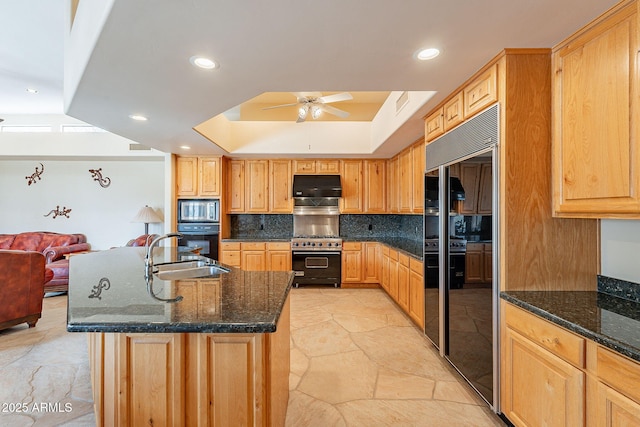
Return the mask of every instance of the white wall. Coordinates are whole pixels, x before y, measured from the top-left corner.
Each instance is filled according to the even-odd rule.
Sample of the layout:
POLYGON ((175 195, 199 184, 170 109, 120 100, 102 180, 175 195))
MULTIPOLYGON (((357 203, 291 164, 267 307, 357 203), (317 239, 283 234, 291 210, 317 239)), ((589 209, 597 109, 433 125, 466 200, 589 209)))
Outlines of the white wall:
POLYGON ((601 220, 601 273, 606 276, 638 283, 640 283, 640 221, 636 220, 601 220))
MULTIPOLYGON (((60 160, 50 159, 40 160, 36 158, 27 160, 0 160, 0 233, 17 233, 27 231, 49 231, 67 233, 84 233, 93 249, 107 249, 114 246, 121 246, 131 239, 144 233, 144 224, 130 222, 140 208, 147 204, 164 217, 164 196, 165 178, 164 161, 139 159, 109 160, 100 159, 60 160), (89 169, 102 168, 102 175, 111 179, 110 185, 104 188, 93 179, 89 169), (40 162, 45 167, 40 180, 29 186, 25 177, 35 173, 35 167, 40 168, 40 162), (57 206, 70 208, 69 218, 62 216, 44 216, 57 206)), ((164 224, 149 224, 149 232, 164 233, 164 224)))

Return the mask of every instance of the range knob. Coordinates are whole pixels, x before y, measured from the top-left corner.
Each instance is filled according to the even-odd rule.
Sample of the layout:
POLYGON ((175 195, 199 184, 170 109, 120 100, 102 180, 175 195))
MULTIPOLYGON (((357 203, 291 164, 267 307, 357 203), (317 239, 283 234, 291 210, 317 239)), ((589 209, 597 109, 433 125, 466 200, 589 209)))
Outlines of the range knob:
POLYGON ((294 241, 293 246, 297 246, 295 247, 299 246, 299 243, 295 242, 294 241))
POLYGON ((315 243, 311 243, 311 246, 316 246, 316 244, 315 243))
POLYGON ((321 246, 319 247, 323 246, 323 244, 321 241, 319 244, 318 242, 318 246, 321 246))

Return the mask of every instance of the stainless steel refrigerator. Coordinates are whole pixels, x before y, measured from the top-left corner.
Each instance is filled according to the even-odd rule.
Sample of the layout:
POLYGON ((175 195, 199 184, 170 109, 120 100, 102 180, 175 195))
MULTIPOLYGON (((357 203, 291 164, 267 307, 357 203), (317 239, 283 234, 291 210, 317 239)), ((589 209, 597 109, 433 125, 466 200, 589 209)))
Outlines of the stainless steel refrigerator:
POLYGON ((426 147, 425 206, 424 224, 425 236, 425 333, 442 354, 497 413, 499 400, 498 285, 497 269, 498 261, 499 202, 498 197, 498 122, 499 106, 496 104, 463 124, 430 143, 426 147), (486 248, 485 253, 468 252, 470 246, 486 248))

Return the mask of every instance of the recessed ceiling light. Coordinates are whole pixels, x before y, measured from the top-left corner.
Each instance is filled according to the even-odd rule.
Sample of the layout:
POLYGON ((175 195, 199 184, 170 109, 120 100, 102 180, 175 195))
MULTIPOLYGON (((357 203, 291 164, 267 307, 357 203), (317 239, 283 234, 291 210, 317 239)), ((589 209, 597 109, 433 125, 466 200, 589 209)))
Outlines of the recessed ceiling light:
POLYGON ((129 115, 129 119, 130 118, 137 121, 145 121, 149 120, 145 116, 132 114, 133 115, 129 115))
POLYGON ((180 147, 180 148, 185 150, 189 150, 192 148, 189 146, 183 145, 181 146, 180 147))
POLYGON ((26 91, 31 94, 37 94, 38 92, 38 90, 33 88, 26 88, 26 91))
POLYGON ((214 69, 218 67, 218 64, 214 61, 208 58, 199 56, 192 56, 190 59, 191 64, 200 68, 207 69, 214 69))
POLYGON ((439 49, 433 48, 426 48, 420 50, 416 52, 415 57, 420 60, 429 60, 437 57, 440 53, 439 49))

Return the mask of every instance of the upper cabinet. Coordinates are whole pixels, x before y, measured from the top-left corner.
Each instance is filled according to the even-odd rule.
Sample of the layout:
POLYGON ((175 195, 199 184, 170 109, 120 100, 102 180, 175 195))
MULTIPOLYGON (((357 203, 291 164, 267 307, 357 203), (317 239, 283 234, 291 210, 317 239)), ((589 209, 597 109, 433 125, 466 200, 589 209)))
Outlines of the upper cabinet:
POLYGON ((181 156, 176 158, 176 195, 179 197, 219 197, 221 193, 220 189, 221 183, 221 162, 219 157, 183 157, 181 156))
POLYGON ((363 213, 363 160, 343 160, 342 165, 341 183, 342 189, 342 197, 340 201, 341 213, 363 213))
POLYGON ((636 1, 624 1, 553 49, 553 207, 555 216, 570 217, 616 218, 640 218, 640 122, 638 52, 640 46, 638 41, 637 6, 636 1))
POLYGON ((366 213, 386 213, 386 160, 364 160, 364 209, 366 213))
POLYGON ((293 161, 293 170, 294 174, 340 174, 340 160, 334 159, 324 159, 318 160, 302 159, 293 161))
POLYGON ((464 120, 463 103, 464 96, 462 91, 445 103, 443 110, 444 117, 443 118, 443 126, 445 132, 453 128, 459 124, 464 120))
POLYGON ((430 115, 425 119, 425 140, 428 142, 440 136, 444 133, 443 108, 439 108, 430 115))
POLYGON ((480 75, 463 89, 464 109, 464 120, 468 119, 473 115, 483 110, 498 100, 497 83, 497 65, 493 65, 480 75))
POLYGON ((274 213, 292 213, 292 180, 291 161, 287 160, 271 160, 269 163, 269 212, 274 213))

